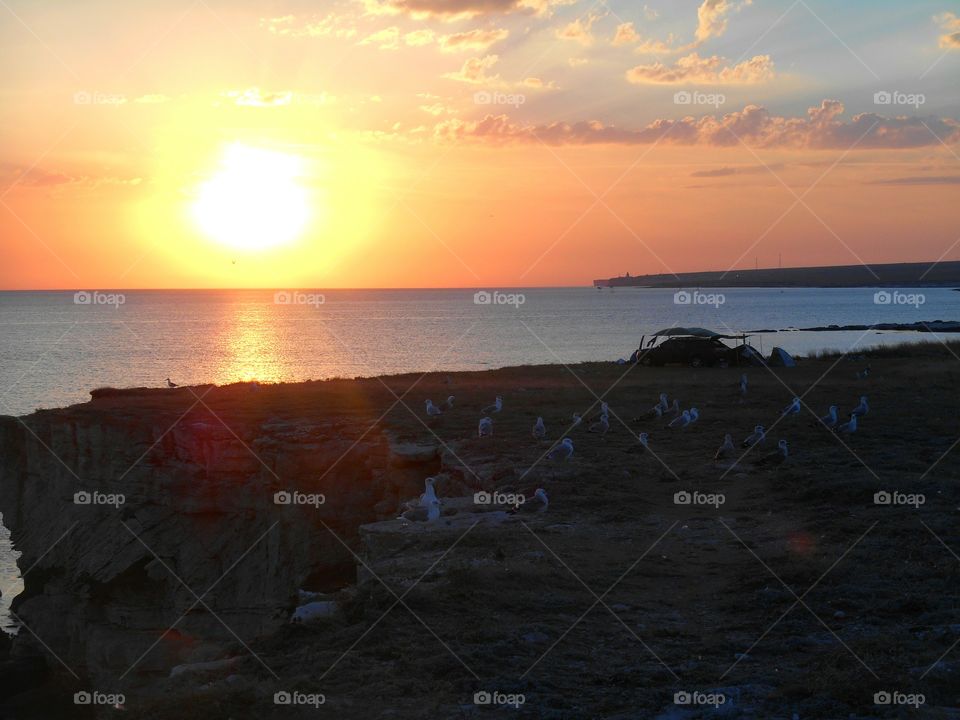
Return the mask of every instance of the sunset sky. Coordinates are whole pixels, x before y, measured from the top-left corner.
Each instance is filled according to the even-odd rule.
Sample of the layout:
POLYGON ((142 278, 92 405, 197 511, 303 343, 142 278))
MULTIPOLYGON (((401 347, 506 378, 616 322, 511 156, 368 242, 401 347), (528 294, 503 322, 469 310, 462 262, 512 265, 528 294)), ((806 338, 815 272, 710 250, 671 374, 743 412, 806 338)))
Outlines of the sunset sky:
POLYGON ((815 265, 960 259, 960 4, 952 0, 829 2, 825 0, 370 0, 313 1, 173 0, 1 0, 0 22, 0 288, 283 287, 499 287, 584 284, 612 275, 773 266, 815 265))

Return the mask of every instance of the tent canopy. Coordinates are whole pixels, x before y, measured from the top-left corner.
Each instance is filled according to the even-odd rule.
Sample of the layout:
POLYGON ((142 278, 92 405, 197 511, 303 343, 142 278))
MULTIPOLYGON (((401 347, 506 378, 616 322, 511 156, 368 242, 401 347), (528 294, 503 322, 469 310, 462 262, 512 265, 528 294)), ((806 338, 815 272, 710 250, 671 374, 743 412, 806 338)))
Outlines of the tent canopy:
POLYGON ((732 335, 721 334, 704 328, 694 327, 687 328, 679 327, 674 327, 661 330, 652 334, 652 336, 688 336, 704 338, 725 339, 740 339, 747 336, 742 334, 732 335))

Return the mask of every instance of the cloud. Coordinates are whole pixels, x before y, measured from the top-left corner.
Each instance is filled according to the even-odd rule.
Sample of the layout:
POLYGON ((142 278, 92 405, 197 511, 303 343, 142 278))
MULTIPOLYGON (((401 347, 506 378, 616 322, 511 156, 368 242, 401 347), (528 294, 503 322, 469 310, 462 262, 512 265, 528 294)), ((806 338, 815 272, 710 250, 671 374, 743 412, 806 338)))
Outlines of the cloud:
POLYGON ((525 87, 533 89, 552 90, 557 88, 556 84, 552 81, 546 82, 540 78, 534 77, 528 77, 522 81, 521 85, 525 87))
POLYGON ((505 39, 509 36, 509 29, 474 29, 468 31, 455 33, 441 37, 439 42, 442 51, 447 52, 470 51, 485 51, 494 44, 505 39))
POLYGON ((619 46, 634 43, 640 41, 640 36, 632 22, 626 22, 618 25, 611 43, 615 46, 619 46))
POLYGON ((658 61, 649 65, 639 65, 627 71, 626 77, 629 82, 636 84, 678 84, 682 83, 725 84, 757 84, 771 79, 775 76, 773 63, 769 55, 759 55, 733 66, 726 64, 727 60, 718 56, 701 57, 695 52, 678 59, 673 65, 665 65, 658 61))
POLYGON ((690 177, 711 178, 726 177, 730 176, 763 173, 767 173, 771 170, 776 170, 782 168, 782 163, 759 166, 724 167, 692 172, 690 177))
POLYGON ((46 170, 36 166, 28 168, 12 163, 0 163, 0 176, 8 187, 14 185, 27 188, 56 188, 69 185, 93 188, 105 185, 136 186, 142 183, 143 179, 139 177, 124 177, 109 175, 96 176, 80 175, 72 175, 65 172, 46 170))
POLYGON ((543 142, 554 145, 586 145, 597 144, 640 145, 658 142, 668 145, 701 145, 719 147, 736 147, 741 141, 752 147, 800 149, 848 149, 854 146, 861 149, 896 149, 940 146, 937 134, 947 144, 960 141, 960 122, 950 118, 883 117, 872 113, 857 114, 847 122, 839 118, 845 110, 841 102, 825 99, 820 106, 808 109, 806 117, 786 117, 773 115, 763 107, 748 104, 743 110, 719 117, 708 115, 697 118, 690 116, 679 119, 659 119, 640 129, 626 129, 605 125, 598 121, 585 121, 572 124, 559 122, 543 125, 516 124, 504 115, 490 115, 478 121, 448 120, 436 125, 435 136, 440 140, 464 141, 471 140, 495 143, 526 143, 543 142))
POLYGON ((960 185, 960 176, 911 176, 870 181, 866 184, 883 185, 901 185, 905 186, 914 185, 960 185))
POLYGON ((226 91, 220 95, 231 100, 238 106, 259 107, 272 107, 288 105, 292 102, 293 93, 288 91, 280 92, 263 92, 257 87, 251 87, 244 90, 236 90, 226 91))
POLYGON ((585 46, 593 44, 592 25, 603 16, 591 14, 589 15, 581 17, 565 26, 556 30, 556 37, 559 39, 576 41, 585 46))
POLYGON ((589 58, 576 57, 568 58, 568 63, 570 67, 579 67, 589 64, 589 58))
POLYGON ((358 44, 363 45, 375 45, 382 50, 395 50, 399 48, 400 36, 400 31, 398 27, 392 26, 380 30, 362 39, 358 44))
POLYGON ((405 43, 410 46, 422 46, 430 44, 434 41, 434 32, 430 29, 420 29, 407 33, 404 37, 405 43))
POLYGON ((357 35, 357 29, 353 26, 351 17, 343 14, 331 13, 323 17, 312 16, 309 20, 302 20, 293 14, 277 17, 260 19, 260 26, 265 28, 272 34, 291 37, 326 37, 351 38, 357 35))
POLYGON ((731 0, 705 0, 698 8, 698 25, 695 35, 698 43, 702 43, 711 38, 723 35, 727 27, 727 14, 734 10, 738 10, 742 7, 751 4, 751 0, 745 0, 739 3, 731 2, 731 0))
POLYGON ((499 83, 499 75, 489 76, 486 73, 498 62, 499 58, 497 55, 489 55, 482 58, 472 58, 467 60, 459 71, 444 74, 442 77, 472 84, 482 84, 480 83, 492 84, 499 83))
POLYGON ((368 15, 394 15, 403 14, 418 18, 438 17, 449 20, 491 15, 505 14, 515 12, 525 12, 540 16, 550 15, 554 7, 574 4, 578 0, 358 0, 363 6, 368 15))
POLYGON ((960 49, 960 17, 951 12, 946 12, 934 18, 934 19, 946 33, 939 37, 939 46, 944 49, 960 49))

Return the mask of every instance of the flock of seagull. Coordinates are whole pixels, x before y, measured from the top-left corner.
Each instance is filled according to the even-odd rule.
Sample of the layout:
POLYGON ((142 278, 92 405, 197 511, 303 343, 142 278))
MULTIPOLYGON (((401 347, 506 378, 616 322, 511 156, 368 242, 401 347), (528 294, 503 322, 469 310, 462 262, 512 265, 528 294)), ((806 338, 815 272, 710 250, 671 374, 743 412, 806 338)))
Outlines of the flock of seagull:
MULTIPOLYGON (((682 410, 676 397, 669 403, 667 393, 660 393, 658 402, 643 415, 633 418, 634 422, 667 420, 665 429, 680 430, 690 427, 700 419, 700 412, 695 406, 682 410)), ((870 412, 867 396, 861 396, 858 404, 848 413, 846 422, 840 422, 839 407, 831 404, 826 415, 817 419, 814 425, 838 434, 852 434, 858 430, 858 419, 870 412)), ((407 504, 402 518, 415 521, 434 521, 439 519, 441 503, 435 492, 435 478, 431 477, 425 480, 425 491, 417 500, 407 504)), ((494 421, 492 416, 503 411, 503 396, 496 396, 494 403, 482 409, 478 427, 478 438, 492 437, 494 433, 494 421)), ((533 498, 515 508, 513 512, 544 512, 548 505, 546 492, 538 487, 533 498)), ((570 437, 565 437, 545 456, 550 461, 568 460, 574 456, 574 443, 570 437)), ((608 402, 601 402, 600 411, 588 427, 588 432, 606 434, 610 428, 608 402)), ((787 440, 780 439, 775 450, 759 459, 757 464, 779 464, 787 460, 789 453, 787 440)), ((740 448, 748 449, 765 442, 768 432, 765 425, 757 424, 752 431, 740 444, 740 448)), ((737 450, 731 435, 727 433, 713 459, 719 461, 735 454, 737 450)), ((425 401, 427 417, 437 417, 454 408, 455 397, 450 395, 442 410, 429 399, 425 401)), ((802 403, 800 397, 795 397, 781 412, 777 421, 802 414, 802 403)), ((538 416, 531 432, 536 440, 541 441, 547 438, 546 425, 542 416, 538 416)), ((748 391, 748 376, 743 373, 738 384, 738 393, 742 402, 748 391)), ((640 452, 649 452, 649 433, 641 432, 638 436, 640 452)), ((574 412, 568 432, 580 426, 584 420, 580 414, 574 412)), ((856 374, 858 379, 866 379, 870 370, 869 366, 856 374)))

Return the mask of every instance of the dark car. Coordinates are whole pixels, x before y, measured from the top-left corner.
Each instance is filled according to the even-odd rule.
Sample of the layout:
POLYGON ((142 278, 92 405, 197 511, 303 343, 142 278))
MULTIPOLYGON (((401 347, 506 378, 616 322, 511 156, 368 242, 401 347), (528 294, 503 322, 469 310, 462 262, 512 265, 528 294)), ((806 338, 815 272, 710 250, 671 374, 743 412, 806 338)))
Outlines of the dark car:
POLYGON ((696 367, 717 365, 722 363, 736 364, 736 349, 731 348, 716 338, 682 336, 669 338, 657 346, 639 350, 636 359, 641 365, 661 366, 669 364, 681 364, 696 367))

